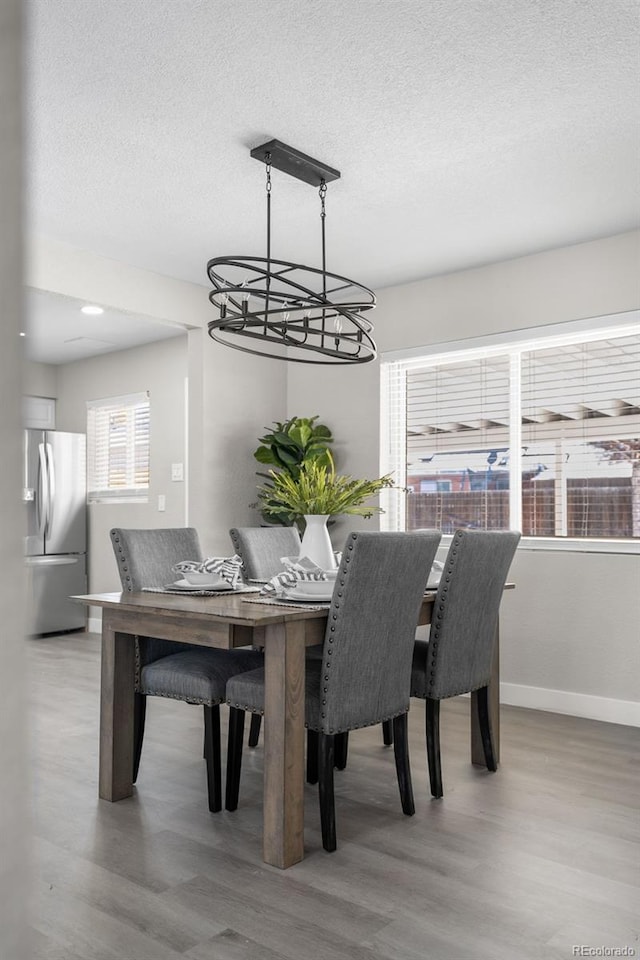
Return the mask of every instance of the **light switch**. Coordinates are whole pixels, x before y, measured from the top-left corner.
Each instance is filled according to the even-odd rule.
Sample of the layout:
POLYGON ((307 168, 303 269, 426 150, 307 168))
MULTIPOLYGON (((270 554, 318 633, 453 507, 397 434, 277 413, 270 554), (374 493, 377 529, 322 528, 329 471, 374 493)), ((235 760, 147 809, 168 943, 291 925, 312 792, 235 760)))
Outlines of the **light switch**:
POLYGON ((157 508, 159 512, 164 512, 166 508, 166 500, 165 495, 158 495, 158 504, 157 508))
POLYGON ((171 481, 184 481, 183 463, 172 463, 171 468, 171 481))

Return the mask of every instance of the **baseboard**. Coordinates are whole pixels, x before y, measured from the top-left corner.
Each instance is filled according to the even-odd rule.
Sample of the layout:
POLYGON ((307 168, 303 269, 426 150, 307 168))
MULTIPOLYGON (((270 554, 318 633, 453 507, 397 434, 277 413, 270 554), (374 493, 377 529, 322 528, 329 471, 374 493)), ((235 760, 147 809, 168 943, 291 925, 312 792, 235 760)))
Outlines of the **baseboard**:
POLYGON ((614 699, 572 692, 502 682, 500 686, 501 692, 501 703, 597 720, 607 722, 640 727, 640 702, 614 699))

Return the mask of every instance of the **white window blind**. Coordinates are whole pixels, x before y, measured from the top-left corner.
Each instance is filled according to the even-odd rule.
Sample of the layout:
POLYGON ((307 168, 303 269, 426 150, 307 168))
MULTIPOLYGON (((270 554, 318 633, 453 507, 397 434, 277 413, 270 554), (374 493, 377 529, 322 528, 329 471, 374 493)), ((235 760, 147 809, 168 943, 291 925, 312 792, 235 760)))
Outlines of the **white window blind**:
POLYGON ((511 345, 501 335, 499 343, 482 347, 477 339, 467 351, 462 343, 431 357, 413 354, 406 359, 382 360, 382 470, 393 472, 396 482, 408 489, 403 509, 396 506, 381 518, 386 529, 438 528, 448 534, 458 527, 521 530, 525 537, 603 540, 640 538, 640 329, 636 315, 625 324, 571 333, 524 337, 522 330, 511 345))
POLYGON ((509 477, 508 462, 510 414, 509 407, 509 356, 501 356, 438 363, 427 368, 407 371, 406 385, 406 458, 406 486, 412 492, 407 501, 407 529, 437 528, 449 534, 462 525, 483 529, 509 529, 509 477))
POLYGON ((639 516, 632 516, 640 507, 640 337, 627 336, 529 351, 522 354, 522 442, 524 451, 522 475, 523 503, 523 524, 529 535, 581 538, 624 538, 640 536, 639 516))
POLYGON ((88 492, 88 501, 107 500, 123 500, 146 501, 149 483, 150 404, 147 392, 87 402, 88 492))

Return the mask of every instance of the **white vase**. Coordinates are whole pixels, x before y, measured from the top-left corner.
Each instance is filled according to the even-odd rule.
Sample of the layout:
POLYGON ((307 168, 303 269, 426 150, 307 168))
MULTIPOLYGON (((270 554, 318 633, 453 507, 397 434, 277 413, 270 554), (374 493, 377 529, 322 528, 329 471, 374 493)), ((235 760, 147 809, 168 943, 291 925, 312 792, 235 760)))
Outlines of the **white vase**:
POLYGON ((324 570, 333 570, 336 566, 333 550, 327 527, 328 515, 304 515, 306 524, 301 543, 300 558, 307 557, 324 570))

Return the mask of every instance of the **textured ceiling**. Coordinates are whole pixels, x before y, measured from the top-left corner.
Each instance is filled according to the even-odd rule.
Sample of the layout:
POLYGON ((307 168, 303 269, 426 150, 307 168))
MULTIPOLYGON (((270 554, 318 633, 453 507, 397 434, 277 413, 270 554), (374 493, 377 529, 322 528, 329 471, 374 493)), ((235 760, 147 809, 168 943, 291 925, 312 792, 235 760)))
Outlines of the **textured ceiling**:
MULTIPOLYGON (((342 179, 328 186, 328 268, 376 288, 625 231, 638 224, 638 9, 630 0, 156 0, 29 0, 28 9, 27 79, 28 198, 31 229, 112 258, 206 285, 206 259, 223 254, 264 254, 264 172, 248 149, 274 136, 342 171, 342 179)), ((317 193, 313 188, 274 171, 273 202, 273 255, 317 265, 320 255, 317 193)))

